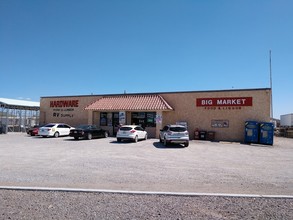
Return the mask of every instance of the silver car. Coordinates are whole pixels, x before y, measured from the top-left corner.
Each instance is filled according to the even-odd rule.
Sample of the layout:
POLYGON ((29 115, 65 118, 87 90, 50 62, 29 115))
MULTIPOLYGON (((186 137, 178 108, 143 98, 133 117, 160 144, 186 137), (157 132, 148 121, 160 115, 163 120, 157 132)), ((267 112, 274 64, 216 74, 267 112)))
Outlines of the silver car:
POLYGON ((116 136, 118 142, 120 142, 123 140, 132 140, 135 142, 137 142, 139 140, 146 140, 147 138, 147 133, 141 126, 135 125, 124 125, 119 128, 119 129, 116 136))
POLYGON ((161 128, 160 133, 159 137, 161 143, 162 141, 166 147, 169 143, 173 143, 184 144, 185 148, 189 146, 189 133, 186 127, 181 125, 167 125, 162 129, 161 128))

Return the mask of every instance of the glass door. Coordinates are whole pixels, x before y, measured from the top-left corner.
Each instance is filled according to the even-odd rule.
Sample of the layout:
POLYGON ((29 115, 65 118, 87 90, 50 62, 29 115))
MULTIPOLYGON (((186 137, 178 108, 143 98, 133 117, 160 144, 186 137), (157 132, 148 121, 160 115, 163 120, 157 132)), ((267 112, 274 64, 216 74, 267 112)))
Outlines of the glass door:
POLYGON ((119 112, 113 112, 112 115, 113 113, 112 117, 113 121, 113 136, 116 136, 118 130, 120 126, 119 123, 119 112))

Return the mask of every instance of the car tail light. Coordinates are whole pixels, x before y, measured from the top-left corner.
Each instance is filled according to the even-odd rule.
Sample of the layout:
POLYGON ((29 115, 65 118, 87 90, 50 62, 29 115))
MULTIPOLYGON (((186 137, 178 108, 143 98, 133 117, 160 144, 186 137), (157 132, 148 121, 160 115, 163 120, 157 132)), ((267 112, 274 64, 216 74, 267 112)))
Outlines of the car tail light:
POLYGON ((137 132, 134 130, 129 131, 132 133, 133 133, 137 132))

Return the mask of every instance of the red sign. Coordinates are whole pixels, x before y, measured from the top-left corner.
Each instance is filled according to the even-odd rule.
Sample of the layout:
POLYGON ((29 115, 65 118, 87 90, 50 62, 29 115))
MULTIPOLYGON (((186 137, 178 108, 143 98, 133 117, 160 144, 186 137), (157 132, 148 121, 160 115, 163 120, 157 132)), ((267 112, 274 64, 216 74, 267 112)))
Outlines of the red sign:
POLYGON ((196 106, 201 107, 218 106, 216 107, 227 106, 252 106, 253 102, 252 101, 252 97, 228 97, 224 98, 197 98, 196 101, 196 106))
POLYGON ((78 107, 79 105, 79 100, 62 100, 58 101, 50 101, 50 107, 55 108, 70 107, 78 107))

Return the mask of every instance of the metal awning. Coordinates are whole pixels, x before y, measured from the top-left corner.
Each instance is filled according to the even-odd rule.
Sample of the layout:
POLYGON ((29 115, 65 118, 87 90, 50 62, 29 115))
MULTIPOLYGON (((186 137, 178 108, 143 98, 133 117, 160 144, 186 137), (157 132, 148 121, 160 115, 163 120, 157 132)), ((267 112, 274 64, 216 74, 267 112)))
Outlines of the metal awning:
POLYGON ((0 107, 2 107, 7 109, 11 109, 28 110, 39 110, 40 108, 40 102, 27 101, 23 100, 19 100, 3 98, 0 98, 0 107))

